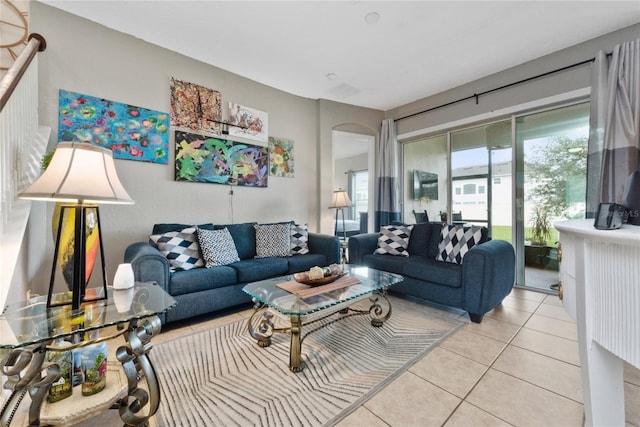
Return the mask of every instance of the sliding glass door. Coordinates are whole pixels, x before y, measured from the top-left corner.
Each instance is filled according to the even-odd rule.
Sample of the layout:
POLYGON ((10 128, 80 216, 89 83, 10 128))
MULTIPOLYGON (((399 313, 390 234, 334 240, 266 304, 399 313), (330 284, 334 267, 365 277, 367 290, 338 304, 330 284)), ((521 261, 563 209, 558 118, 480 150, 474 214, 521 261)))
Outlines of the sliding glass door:
POLYGON ((511 121, 501 121, 458 131, 451 132, 451 214, 450 219, 453 223, 485 226, 489 228, 492 237, 511 241, 512 231, 511 201, 512 187, 511 121))
POLYGON ((584 218, 586 206, 586 166, 589 125, 589 103, 583 103, 516 118, 516 208, 516 229, 517 285, 547 291, 556 291, 559 278, 558 273, 557 247, 558 235, 553 226, 553 221, 584 218))

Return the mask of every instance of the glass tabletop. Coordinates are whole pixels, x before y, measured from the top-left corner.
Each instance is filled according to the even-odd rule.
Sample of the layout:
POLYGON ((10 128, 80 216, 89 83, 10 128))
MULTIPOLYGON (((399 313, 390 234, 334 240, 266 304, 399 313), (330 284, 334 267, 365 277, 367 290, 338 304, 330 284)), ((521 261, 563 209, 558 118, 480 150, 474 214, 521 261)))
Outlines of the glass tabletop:
POLYGON ((337 305, 391 286, 402 281, 403 277, 397 274, 377 270, 366 267, 347 266, 345 270, 349 272, 348 276, 358 278, 361 282, 344 288, 327 292, 304 299, 276 286, 280 283, 294 280, 292 275, 283 276, 247 284, 242 290, 255 299, 275 310, 285 315, 307 315, 337 305))
MULTIPOLYGON (((72 312, 71 305, 47 308, 47 295, 35 297, 29 300, 7 305, 0 317, 0 348, 16 348, 50 341, 56 338, 83 334, 109 326, 123 324, 134 320, 156 315, 165 312, 176 304, 176 300, 154 282, 137 282, 133 288, 122 290, 107 289, 107 299, 83 303, 79 310, 72 312)), ((97 297, 102 297, 103 289, 90 290, 98 293, 97 297)), ((67 294, 54 295, 54 299, 65 298, 67 294)))

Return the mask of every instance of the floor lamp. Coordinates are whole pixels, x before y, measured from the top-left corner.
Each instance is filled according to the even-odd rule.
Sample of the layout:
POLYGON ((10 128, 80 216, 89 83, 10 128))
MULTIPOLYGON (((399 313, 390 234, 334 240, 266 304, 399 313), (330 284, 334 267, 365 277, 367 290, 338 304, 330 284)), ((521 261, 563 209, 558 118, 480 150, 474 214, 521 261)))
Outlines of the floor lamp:
POLYGON ((338 235, 338 212, 340 211, 342 215, 342 222, 343 240, 341 245, 342 249, 342 260, 343 264, 346 264, 346 255, 347 239, 344 215, 344 208, 348 208, 353 206, 348 194, 345 190, 340 188, 334 191, 332 199, 328 209, 336 209, 335 223, 334 232, 337 237, 338 235))
POLYGON ((111 150, 86 143, 70 143, 64 142, 57 145, 52 159, 45 171, 35 182, 18 196, 23 199, 63 202, 61 209, 56 238, 47 307, 72 304, 72 311, 78 310, 83 302, 106 299, 106 275, 102 239, 102 235, 98 234, 100 258, 102 268, 103 296, 85 300, 85 293, 87 282, 86 259, 87 261, 86 232, 87 228, 85 222, 88 214, 95 212, 95 219, 98 225, 98 233, 101 233, 98 204, 130 204, 134 203, 120 182, 116 172, 111 150), (61 234, 65 220, 73 212, 74 218, 73 262, 70 287, 72 292, 71 301, 51 302, 54 287, 59 250, 68 250, 60 247, 61 234))

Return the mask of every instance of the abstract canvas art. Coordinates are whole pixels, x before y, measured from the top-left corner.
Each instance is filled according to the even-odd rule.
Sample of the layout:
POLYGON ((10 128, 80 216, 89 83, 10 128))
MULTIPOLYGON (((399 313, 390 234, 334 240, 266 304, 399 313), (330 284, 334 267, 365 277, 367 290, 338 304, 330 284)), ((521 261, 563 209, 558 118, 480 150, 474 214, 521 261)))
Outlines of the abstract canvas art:
POLYGON ((171 125, 177 129, 185 131, 193 131, 207 135, 220 135, 222 118, 221 109, 221 96, 220 92, 201 86, 191 83, 171 78, 170 86, 171 92, 171 125))
POLYGON ((268 148, 254 145, 226 140, 176 130, 175 135, 176 152, 175 163, 175 181, 199 182, 258 187, 267 187, 268 179, 268 148))
POLYGON ((169 128, 169 114, 117 102, 64 90, 59 90, 59 124, 58 135, 59 141, 81 141, 111 149, 114 158, 168 164, 169 128))
POLYGON ((235 103, 229 103, 229 118, 228 123, 234 126, 229 126, 229 137, 239 137, 251 139, 267 143, 268 139, 268 113, 235 103))
POLYGON ((271 176, 286 177, 290 178, 294 177, 294 154, 293 156, 294 141, 289 139, 273 137, 269 137, 269 168, 271 176))

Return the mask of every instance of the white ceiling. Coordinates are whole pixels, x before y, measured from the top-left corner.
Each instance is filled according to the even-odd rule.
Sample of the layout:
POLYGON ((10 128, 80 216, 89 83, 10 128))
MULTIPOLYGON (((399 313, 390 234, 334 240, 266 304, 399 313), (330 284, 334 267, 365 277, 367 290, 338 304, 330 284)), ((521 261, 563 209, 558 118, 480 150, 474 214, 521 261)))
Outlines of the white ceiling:
POLYGON ((325 99, 383 110, 387 110, 511 67, 624 27, 640 22, 640 1, 247 1, 202 1, 40 0, 45 3, 155 44, 293 94, 314 99, 325 99), (378 13, 378 23, 366 23, 368 13, 378 13), (335 74, 335 80, 326 78, 329 73, 335 74))

